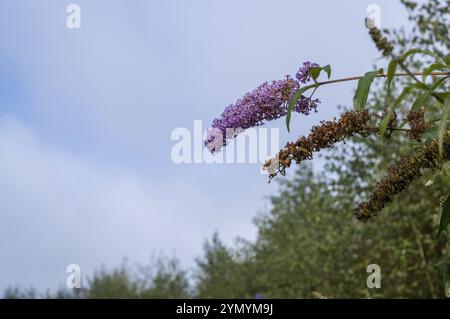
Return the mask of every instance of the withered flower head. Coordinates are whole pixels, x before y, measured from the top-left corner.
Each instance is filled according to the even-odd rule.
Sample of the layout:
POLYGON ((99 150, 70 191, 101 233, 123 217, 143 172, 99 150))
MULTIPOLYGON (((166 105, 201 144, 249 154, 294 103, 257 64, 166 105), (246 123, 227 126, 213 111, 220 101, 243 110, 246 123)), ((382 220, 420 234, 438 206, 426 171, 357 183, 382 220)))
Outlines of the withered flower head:
MULTIPOLYGON (((413 180, 422 175, 422 170, 429 168, 433 169, 437 167, 439 158, 438 143, 435 138, 423 146, 419 147, 415 153, 411 156, 401 160, 400 164, 389 169, 385 178, 381 181, 377 183, 376 188, 367 201, 360 204, 355 211, 355 216, 360 220, 365 222, 370 218, 374 216, 385 207, 385 205, 392 201, 394 196, 407 189, 413 180)), ((444 157, 448 160, 450 157, 450 130, 444 138, 444 157)))
POLYGON ((381 32, 378 28, 374 27, 369 28, 369 33, 378 50, 382 52, 383 56, 387 56, 391 54, 393 50, 393 46, 392 46, 387 38, 383 36, 381 32))
POLYGON ((322 121, 320 125, 312 128, 310 134, 306 137, 301 137, 294 142, 288 143, 278 154, 275 159, 269 160, 264 164, 264 168, 270 172, 270 180, 279 173, 284 175, 285 169, 291 165, 293 159, 299 164, 304 160, 309 160, 313 158, 313 153, 331 147, 338 142, 343 140, 356 134, 366 134, 367 130, 366 125, 369 119, 369 113, 366 111, 351 111, 343 114, 338 121, 322 121), (278 163, 278 167, 273 168, 274 163, 278 163), (274 171, 269 171, 274 168, 274 171))
POLYGON ((419 141, 420 141, 420 138, 425 131, 429 128, 429 124, 425 122, 424 117, 424 113, 423 111, 419 111, 417 112, 410 112, 407 116, 407 120, 410 126, 409 137, 414 140, 419 141))

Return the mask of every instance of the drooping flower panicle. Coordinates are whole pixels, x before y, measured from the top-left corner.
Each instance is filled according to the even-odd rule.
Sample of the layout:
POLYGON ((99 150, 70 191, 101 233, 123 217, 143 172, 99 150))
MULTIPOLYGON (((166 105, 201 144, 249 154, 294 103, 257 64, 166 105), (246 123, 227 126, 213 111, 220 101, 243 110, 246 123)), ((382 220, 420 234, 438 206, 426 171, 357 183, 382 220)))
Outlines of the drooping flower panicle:
POLYGON ((425 122, 424 115, 424 111, 419 111, 417 112, 410 112, 407 116, 407 120, 410 126, 410 130, 409 135, 411 139, 415 140, 420 142, 421 137, 424 132, 428 129, 430 128, 430 127, 429 123, 425 122))
POLYGON ((275 81, 263 83, 251 92, 246 94, 235 103, 227 106, 221 116, 213 121, 212 128, 209 132, 205 144, 212 152, 217 151, 223 146, 227 145, 227 140, 236 136, 240 131, 257 126, 262 125, 264 121, 270 121, 286 115, 287 111, 286 103, 299 88, 298 82, 288 76, 283 80, 275 81), (231 130, 231 137, 229 131, 226 130, 231 130))
MULTIPOLYGON (((433 139, 425 145, 418 148, 412 156, 403 158, 399 164, 390 168, 389 169, 385 178, 377 183, 375 191, 371 195, 368 200, 360 204, 355 211, 355 216, 360 220, 365 222, 372 217, 376 216, 386 205, 392 201, 395 196, 407 189, 412 182, 421 175, 424 169, 435 169, 438 165, 439 155, 437 139, 433 139)), ((450 160, 450 134, 448 130, 444 137, 444 159, 450 160)))
MULTIPOLYGON (((234 103, 225 108, 221 116, 213 121, 212 126, 208 131, 205 146, 212 152, 218 151, 224 146, 226 146, 228 141, 233 138, 246 129, 262 125, 265 121, 269 121, 277 119, 287 114, 287 103, 295 92, 300 88, 300 82, 305 83, 311 80, 311 76, 310 71, 312 67, 319 66, 315 63, 305 62, 296 75, 298 81, 288 76, 282 80, 263 83, 251 92, 248 93, 234 103)), ((317 106, 320 100, 302 96, 298 101, 293 111, 307 115, 317 110, 317 106)))

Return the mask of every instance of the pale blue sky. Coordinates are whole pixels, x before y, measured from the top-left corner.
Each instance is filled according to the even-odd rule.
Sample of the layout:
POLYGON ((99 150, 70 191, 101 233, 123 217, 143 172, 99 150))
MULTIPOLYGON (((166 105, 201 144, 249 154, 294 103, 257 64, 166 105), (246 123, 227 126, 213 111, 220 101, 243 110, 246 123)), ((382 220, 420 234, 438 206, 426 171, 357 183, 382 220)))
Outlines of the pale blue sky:
MULTIPOLYGON (((262 82, 294 73, 305 59, 333 66, 333 78, 359 74, 369 70, 379 55, 368 37, 363 24, 367 6, 375 1, 223 0, 95 0, 3 0, 0 4, 0 290, 9 284, 32 285, 40 289, 55 288, 65 283, 67 264, 78 263, 87 276, 99 265, 116 266, 126 257, 137 262, 147 262, 153 252, 175 253, 187 267, 193 266, 193 258, 201 252, 201 242, 216 230, 228 244, 237 235, 253 240, 256 232, 251 219, 268 205, 262 198, 278 189, 275 183, 268 185, 257 164, 175 165, 170 158, 172 130, 178 127, 192 128, 196 118, 208 124, 229 104, 262 82), (81 30, 66 29, 66 6, 74 2, 82 6, 81 30)), ((319 119, 328 119, 337 114, 337 105, 351 103, 354 83, 325 88, 317 93, 322 101, 319 112, 308 117, 295 116, 291 136, 286 133, 283 119, 272 123, 271 127, 280 127, 283 145, 288 139, 307 132, 319 119)), ((380 0, 382 27, 397 27, 406 23, 406 14, 398 1, 380 0)))

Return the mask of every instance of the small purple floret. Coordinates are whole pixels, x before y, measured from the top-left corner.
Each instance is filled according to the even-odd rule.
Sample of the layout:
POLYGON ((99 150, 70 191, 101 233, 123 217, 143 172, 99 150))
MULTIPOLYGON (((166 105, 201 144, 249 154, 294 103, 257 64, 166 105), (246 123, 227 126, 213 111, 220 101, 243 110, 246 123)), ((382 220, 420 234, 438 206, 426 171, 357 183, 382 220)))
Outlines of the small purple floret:
POLYGON ((318 67, 320 66, 316 63, 312 63, 307 61, 303 63, 296 75, 297 80, 302 83, 304 84, 310 81, 311 79, 311 69, 314 67, 318 67))

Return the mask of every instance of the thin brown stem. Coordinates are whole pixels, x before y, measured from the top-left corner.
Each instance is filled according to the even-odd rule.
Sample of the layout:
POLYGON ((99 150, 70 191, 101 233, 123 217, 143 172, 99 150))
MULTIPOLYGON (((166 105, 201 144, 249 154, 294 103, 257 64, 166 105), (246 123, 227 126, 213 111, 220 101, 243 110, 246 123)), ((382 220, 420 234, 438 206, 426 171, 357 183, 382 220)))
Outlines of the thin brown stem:
MULTIPOLYGON (((364 76, 356 76, 352 77, 349 77, 338 79, 320 82, 317 82, 317 86, 320 86, 328 84, 344 82, 358 80, 362 78, 364 76)), ((397 73, 393 76, 399 77, 410 76, 414 76, 423 75, 423 73, 422 72, 418 72, 410 73, 405 72, 403 73, 397 73)), ((450 72, 433 72, 428 75, 435 76, 445 76, 450 75, 450 72)), ((374 76, 378 78, 384 77, 387 77, 387 74, 381 74, 374 76)))
MULTIPOLYGON (((404 64, 402 59, 398 58, 396 55, 392 54, 391 55, 392 57, 405 72, 419 84, 425 85, 425 84, 416 78, 414 73, 410 71, 408 67, 404 64)), ((442 98, 434 92, 431 92, 431 95, 436 98, 439 102, 443 103, 444 102, 442 98)))
MULTIPOLYGON (((412 131, 410 129, 402 128, 389 128, 389 130, 396 131, 408 132, 412 131)), ((367 127, 367 129, 375 131, 377 131, 380 129, 377 127, 367 127)))

